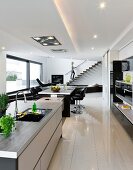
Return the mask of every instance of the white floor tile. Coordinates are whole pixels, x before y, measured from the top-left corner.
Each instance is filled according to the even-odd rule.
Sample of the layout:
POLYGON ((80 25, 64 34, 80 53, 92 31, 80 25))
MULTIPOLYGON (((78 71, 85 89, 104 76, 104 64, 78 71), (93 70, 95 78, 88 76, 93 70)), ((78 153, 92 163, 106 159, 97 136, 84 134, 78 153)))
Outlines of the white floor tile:
POLYGON ((85 104, 85 109, 83 110, 83 114, 80 115, 72 114, 70 118, 66 118, 63 127, 63 134, 52 160, 49 167, 49 170, 133 170, 133 144, 132 140, 115 117, 110 111, 106 110, 104 103, 102 103, 102 97, 101 93, 95 93, 93 94, 87 94, 85 98, 81 104, 85 104))

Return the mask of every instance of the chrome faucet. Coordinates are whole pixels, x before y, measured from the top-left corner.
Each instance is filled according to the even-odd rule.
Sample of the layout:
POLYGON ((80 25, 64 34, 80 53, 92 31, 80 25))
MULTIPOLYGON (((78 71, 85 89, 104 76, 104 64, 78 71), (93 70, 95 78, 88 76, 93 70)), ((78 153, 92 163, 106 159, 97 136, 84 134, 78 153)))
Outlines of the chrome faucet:
POLYGON ((23 94, 24 96, 24 103, 26 103, 27 102, 25 93, 22 91, 18 91, 16 95, 15 106, 15 113, 14 117, 16 118, 17 114, 18 114, 18 110, 17 99, 18 94, 23 94))

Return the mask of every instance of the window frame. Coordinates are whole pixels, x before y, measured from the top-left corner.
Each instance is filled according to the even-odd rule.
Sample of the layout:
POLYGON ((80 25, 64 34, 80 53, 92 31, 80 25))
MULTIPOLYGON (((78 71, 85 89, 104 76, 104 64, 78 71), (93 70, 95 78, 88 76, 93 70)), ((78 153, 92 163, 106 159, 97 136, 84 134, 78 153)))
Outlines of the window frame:
MULTIPOLYGON (((30 60, 21 58, 7 54, 6 57, 6 59, 10 59, 18 61, 26 62, 26 69, 27 67, 26 74, 26 88, 24 89, 22 89, 14 91, 9 92, 6 94, 10 94, 8 95, 15 93, 19 91, 25 91, 30 89, 30 63, 32 63, 37 64, 41 66, 40 73, 40 78, 42 81, 43 75, 43 64, 42 63, 30 60)), ((36 87, 38 86, 33 86, 36 87)))
MULTIPOLYGON (((29 72, 29 78, 28 82, 29 84, 28 84, 31 89, 30 85, 30 64, 33 63, 31 64, 36 64, 40 65, 40 79, 42 82, 43 76, 43 66, 42 68, 43 64, 38 62, 33 61, 29 61, 29 68, 28 66, 29 72)), ((35 85, 34 87, 36 87, 35 85)))

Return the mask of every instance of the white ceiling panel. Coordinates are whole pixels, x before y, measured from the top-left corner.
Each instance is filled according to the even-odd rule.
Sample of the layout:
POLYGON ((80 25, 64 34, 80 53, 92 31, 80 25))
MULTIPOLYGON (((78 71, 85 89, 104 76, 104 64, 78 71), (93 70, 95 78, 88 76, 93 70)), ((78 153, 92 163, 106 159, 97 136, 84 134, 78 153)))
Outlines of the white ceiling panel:
POLYGON ((0 0, 0 37, 3 36, 2 32, 4 31, 4 38, 0 38, 0 45, 6 47, 6 50, 24 52, 24 51, 28 53, 31 52, 41 56, 53 56, 61 58, 72 58, 82 59, 99 60, 104 54, 112 45, 133 20, 133 0, 106 0, 106 7, 103 11, 99 7, 101 0, 35 0, 11 0, 13 1, 5 0, 0 0), (46 47, 42 46, 36 42, 30 37, 37 36, 46 36, 48 35, 55 36, 59 40, 62 45, 60 46, 50 46, 46 47), (59 54, 51 52, 51 49, 67 49, 66 53, 59 54), (94 34, 98 35, 98 39, 93 39, 94 34), (94 46, 94 50, 90 49, 94 46))

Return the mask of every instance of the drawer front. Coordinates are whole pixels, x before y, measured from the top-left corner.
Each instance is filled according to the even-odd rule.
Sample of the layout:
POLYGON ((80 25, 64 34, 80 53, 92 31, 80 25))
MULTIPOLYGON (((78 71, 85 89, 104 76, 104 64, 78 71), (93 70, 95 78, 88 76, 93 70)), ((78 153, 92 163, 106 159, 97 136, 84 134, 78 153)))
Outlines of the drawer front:
POLYGON ((49 121, 38 134, 28 146, 20 156, 19 155, 18 162, 18 170, 33 170, 38 160, 43 152, 49 141, 55 130, 59 123, 59 120, 61 120, 61 108, 59 108, 59 109, 53 116, 49 121))
POLYGON ((18 160, 18 170, 33 170, 40 156, 47 144, 50 138, 50 134, 49 131, 51 128, 50 123, 47 123, 46 125, 41 131, 33 140, 24 151, 19 157, 18 160))
POLYGON ((58 126, 58 125, 62 119, 62 107, 60 107, 56 113, 55 116, 56 114, 56 126, 58 126))
POLYGON ((41 170, 41 166, 40 161, 39 161, 34 169, 35 170, 41 170))
POLYGON ((62 112, 64 109, 64 101, 63 99, 62 106, 62 112))
POLYGON ((47 170, 48 167, 51 159, 54 153, 54 152, 59 140, 62 133, 62 123, 60 123, 58 127, 50 141, 49 144, 45 150, 41 158, 41 170, 47 170))

